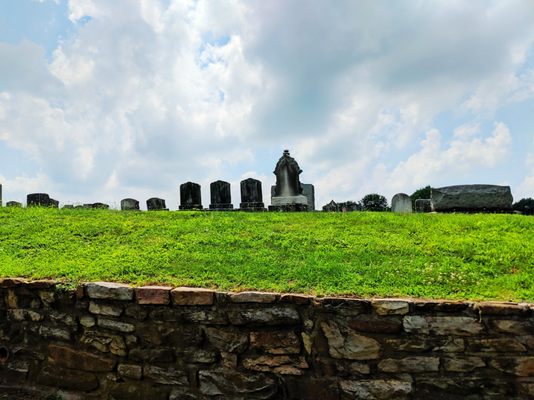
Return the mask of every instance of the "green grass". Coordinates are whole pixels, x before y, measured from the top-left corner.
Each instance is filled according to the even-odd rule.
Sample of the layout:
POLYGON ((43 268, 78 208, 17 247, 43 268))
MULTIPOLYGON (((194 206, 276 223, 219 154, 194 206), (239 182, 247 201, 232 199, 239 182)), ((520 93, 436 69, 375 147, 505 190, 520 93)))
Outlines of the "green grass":
POLYGON ((0 208, 0 277, 56 278, 70 285, 82 281, 109 280, 139 284, 153 283, 207 287, 229 290, 257 289, 270 291, 308 293, 320 295, 347 294, 363 297, 376 296, 464 299, 534 300, 534 218, 515 215, 480 215, 428 214, 400 215, 389 213, 275 213, 207 212, 126 212, 103 210, 73 210, 0 208))

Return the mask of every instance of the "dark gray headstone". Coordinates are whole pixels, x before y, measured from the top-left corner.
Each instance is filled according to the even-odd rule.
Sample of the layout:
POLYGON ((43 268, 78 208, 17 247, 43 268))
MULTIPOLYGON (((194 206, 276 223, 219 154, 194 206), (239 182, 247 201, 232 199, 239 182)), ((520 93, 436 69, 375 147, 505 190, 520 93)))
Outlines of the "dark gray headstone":
POLYGON ((322 210, 326 212, 334 212, 338 211, 338 207, 337 203, 333 200, 330 200, 332 201, 322 207, 322 210))
POLYGON ((415 202, 415 212, 420 213, 428 213, 432 211, 431 203, 431 199, 416 199, 415 202))
POLYGON ((121 210, 126 211, 136 211, 140 210, 139 203, 140 202, 136 200, 131 198, 128 198, 121 200, 121 210))
POLYGON ((352 201, 347 201, 345 202, 341 202, 337 204, 338 208, 338 211, 345 212, 363 211, 361 205, 356 202, 352 201))
POLYGON ((439 212, 452 212, 456 211, 463 212, 510 212, 512 208, 513 197, 509 186, 485 185, 476 184, 474 185, 461 185, 438 188, 432 188, 431 195, 432 210, 439 212))
POLYGON ((265 207, 263 201, 262 189, 262 185, 260 181, 252 178, 248 178, 240 182, 241 201, 240 205, 240 209, 244 211, 264 211, 265 207))
POLYGON ((27 197, 27 206, 30 207, 35 206, 50 207, 52 204, 51 200, 48 194, 44 193, 34 193, 32 194, 28 194, 27 197))
POLYGON ((89 204, 86 205, 90 207, 88 208, 97 209, 109 209, 109 205, 104 203, 98 202, 89 204))
POLYGON ((308 198, 302 194, 303 189, 299 179, 299 176, 302 171, 295 159, 291 157, 288 150, 284 150, 282 157, 279 159, 273 172, 276 176, 276 184, 274 196, 271 197, 271 206, 269 206, 269 211, 308 211, 308 198))
POLYGON ((53 208, 59 208, 59 201, 54 199, 50 198, 50 204, 49 206, 53 208))
POLYGON ((230 183, 224 181, 218 180, 210 184, 210 191, 211 203, 209 207, 212 210, 230 210, 234 208, 231 202, 231 188, 230 183))
POLYGON ((166 204, 164 199, 153 197, 155 198, 151 198, 146 201, 147 205, 147 210, 150 211, 154 211, 163 210, 168 211, 167 207, 166 209, 166 204))
POLYGON ((180 203, 179 210, 203 210, 201 199, 201 187, 198 183, 188 182, 180 185, 180 203))
POLYGON ((413 208, 411 199, 409 195, 403 193, 399 193, 394 195, 391 201, 391 208, 392 212, 399 213, 413 213, 413 208))
POLYGON ((6 203, 6 207, 22 207, 22 203, 15 201, 9 201, 6 203))

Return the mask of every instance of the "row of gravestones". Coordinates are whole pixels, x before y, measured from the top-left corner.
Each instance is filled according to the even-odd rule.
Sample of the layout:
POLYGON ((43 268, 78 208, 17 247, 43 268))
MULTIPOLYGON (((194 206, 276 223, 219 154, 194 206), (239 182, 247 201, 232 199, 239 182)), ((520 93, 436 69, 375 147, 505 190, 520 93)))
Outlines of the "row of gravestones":
MULTIPOLYGON (((261 181, 251 178, 240 181, 241 197, 240 209, 244 211, 264 211, 265 207, 263 201, 262 186, 261 181)), ((219 180, 210 184, 211 203, 208 209, 218 211, 226 211, 234 209, 231 200, 231 190, 230 183, 219 180)), ((201 198, 201 187, 198 183, 188 182, 180 185, 180 210, 203 210, 201 198)), ((34 193, 27 195, 27 204, 29 207, 36 206, 58 208, 59 202, 45 193, 34 193)), ((154 210, 167 210, 164 199, 154 197, 147 200, 147 208, 149 211, 154 210)), ((131 198, 121 199, 121 210, 140 210, 139 201, 131 198)), ((107 209, 109 205, 102 203, 93 203, 76 206, 70 205, 65 205, 64 208, 84 208, 107 209)), ((9 207, 21 207, 22 203, 11 201, 5 204, 9 207)))

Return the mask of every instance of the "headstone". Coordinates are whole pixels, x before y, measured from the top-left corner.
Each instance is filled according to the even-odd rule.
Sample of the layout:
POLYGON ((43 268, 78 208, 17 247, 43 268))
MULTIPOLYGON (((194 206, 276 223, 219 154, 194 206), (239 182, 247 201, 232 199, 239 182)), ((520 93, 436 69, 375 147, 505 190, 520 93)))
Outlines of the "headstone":
POLYGON ((121 200, 121 210, 125 211, 129 211, 131 210, 135 211, 140 210, 139 205, 139 201, 136 200, 131 198, 128 198, 121 200))
POLYGON ((473 184, 475 185, 461 185, 438 188, 432 188, 431 195, 432 210, 439 212, 511 212, 513 199, 509 186, 487 185, 473 184))
MULTIPOLYGON (((110 205, 99 202, 95 202, 97 203, 88 204, 90 208, 97 209, 109 209, 109 206, 110 205)), ((137 209, 139 209, 138 207, 137 209)))
POLYGON ((337 203, 333 200, 330 200, 332 201, 322 207, 322 210, 326 212, 336 212, 338 211, 338 207, 337 203))
POLYGON ((211 203, 209 206, 209 210, 221 210, 221 211, 234 209, 231 203, 231 188, 230 183, 224 181, 218 180, 210 184, 210 191, 211 203))
POLYGON ((164 199, 153 197, 155 198, 151 198, 146 201, 147 205, 147 210, 150 211, 156 211, 161 210, 168 211, 167 207, 166 209, 166 204, 164 199))
POLYGON ((308 199, 302 194, 303 189, 299 179, 299 176, 302 171, 295 159, 291 157, 288 150, 284 150, 283 154, 277 163, 274 172, 276 176, 276 181, 275 194, 271 198, 271 206, 269 206, 269 211, 308 211, 308 199))
POLYGON ((180 186, 180 203, 179 210, 202 210, 203 208, 201 200, 201 188, 199 184, 191 182, 187 182, 180 186))
POLYGON ((345 202, 337 203, 338 211, 344 212, 347 212, 362 211, 362 209, 361 205, 356 202, 352 201, 347 201, 345 202))
MULTIPOLYGON (((314 185, 310 184, 303 184, 305 183, 301 184, 302 188, 302 193, 307 199, 308 207, 308 211, 315 211, 315 196, 314 185)), ((271 198, 275 196, 276 190, 276 186, 274 185, 272 186, 271 187, 271 198)))
POLYGON ((9 201, 6 203, 6 207, 22 207, 22 203, 15 201, 9 201))
POLYGON ((412 213, 413 209, 412 202, 410 196, 406 194, 402 193, 397 193, 399 194, 394 195, 391 201, 391 205, 392 212, 399 213, 412 213))
POLYGON ((265 211, 265 207, 263 201, 262 189, 262 185, 260 181, 252 178, 248 178, 240 182, 240 188, 241 198, 240 209, 243 211, 265 211))
POLYGON ((35 206, 50 207, 52 204, 51 200, 48 194, 44 193, 34 193, 32 194, 28 194, 27 197, 27 206, 30 207, 35 206))
POLYGON ((50 198, 50 204, 49 206, 53 208, 59 208, 59 201, 54 199, 50 198))
POLYGON ((416 199, 415 202, 415 211, 418 213, 428 213, 432 211, 431 203, 431 199, 416 199))

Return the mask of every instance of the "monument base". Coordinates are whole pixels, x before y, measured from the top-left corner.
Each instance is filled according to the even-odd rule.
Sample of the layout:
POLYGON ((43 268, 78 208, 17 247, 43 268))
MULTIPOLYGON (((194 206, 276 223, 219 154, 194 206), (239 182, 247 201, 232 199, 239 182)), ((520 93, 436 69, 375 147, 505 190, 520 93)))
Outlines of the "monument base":
POLYGON ((306 204, 286 204, 282 205, 273 205, 269 206, 268 210, 271 211, 295 212, 299 212, 308 211, 308 205, 306 204))
POLYGON ((243 211, 266 211, 265 206, 263 202, 243 202, 245 203, 240 203, 240 210, 243 211))
POLYGON ((189 205, 181 205, 179 206, 179 210, 203 210, 203 206, 200 204, 191 204, 189 205))
POLYGON ((269 206, 269 211, 308 211, 309 207, 307 197, 302 195, 295 196, 276 196, 271 198, 271 206, 269 206))
POLYGON ((209 210, 214 211, 228 211, 233 210, 233 204, 229 203, 225 203, 223 204, 210 204, 209 206, 209 210))

